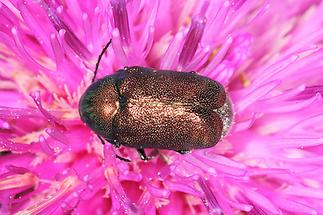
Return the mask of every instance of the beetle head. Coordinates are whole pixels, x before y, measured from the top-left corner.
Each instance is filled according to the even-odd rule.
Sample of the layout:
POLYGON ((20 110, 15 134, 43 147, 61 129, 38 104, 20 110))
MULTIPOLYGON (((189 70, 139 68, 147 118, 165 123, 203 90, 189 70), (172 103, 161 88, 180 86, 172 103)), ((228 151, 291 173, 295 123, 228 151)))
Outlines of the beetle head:
POLYGON ((115 88, 115 80, 113 76, 106 76, 106 77, 97 81, 90 85, 81 98, 79 104, 79 110, 82 121, 88 125, 93 131, 103 137, 107 138, 111 137, 113 127, 112 125, 114 117, 118 110, 119 106, 119 96, 115 88))

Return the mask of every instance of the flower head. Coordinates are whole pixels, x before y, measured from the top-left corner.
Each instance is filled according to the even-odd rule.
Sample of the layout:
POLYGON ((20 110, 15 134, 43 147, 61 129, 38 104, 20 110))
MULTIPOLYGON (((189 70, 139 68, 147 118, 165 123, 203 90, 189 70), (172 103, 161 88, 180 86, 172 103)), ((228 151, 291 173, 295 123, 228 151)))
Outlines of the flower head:
POLYGON ((174 214, 237 214, 244 212, 251 214, 317 214, 323 211, 322 163, 323 141, 322 81, 323 2, 316 0, 301 1, 255 0, 184 1, 178 0, 148 1, 128 0, 67 1, 50 0, 11 0, 0 3, 0 191, 1 213, 34 214, 54 213, 59 214, 73 212, 81 214, 95 213, 100 214, 168 214, 170 210, 174 214), (155 68, 197 72, 222 83, 230 95, 235 113, 233 125, 227 136, 214 147, 182 155, 166 150, 150 151, 155 157, 148 162, 142 162, 133 149, 124 147, 118 150, 107 144, 103 146, 95 134, 81 122, 77 108, 79 99, 91 81, 97 58, 104 46, 112 38, 112 44, 102 58, 97 77, 111 74, 123 67, 136 65, 155 68), (128 163, 117 159, 115 153, 127 157, 133 162, 128 163))

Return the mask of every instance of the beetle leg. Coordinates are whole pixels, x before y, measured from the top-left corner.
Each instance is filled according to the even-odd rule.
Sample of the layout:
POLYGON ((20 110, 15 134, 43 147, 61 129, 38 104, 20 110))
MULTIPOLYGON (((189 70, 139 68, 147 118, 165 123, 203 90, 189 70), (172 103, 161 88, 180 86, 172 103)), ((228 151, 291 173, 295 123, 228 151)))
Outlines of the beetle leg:
POLYGON ((124 158, 116 154, 116 157, 120 160, 127 162, 132 162, 128 159, 126 158, 124 158))
POLYGON ((139 149, 138 147, 137 151, 139 154, 141 159, 145 161, 149 160, 148 159, 148 158, 144 150, 145 149, 139 149))
POLYGON ((105 142, 101 136, 97 135, 97 136, 100 140, 103 146, 104 144, 105 146, 105 142))
MULTIPOLYGON (((116 154, 115 153, 116 158, 117 158, 123 161, 128 162, 132 162, 130 160, 122 157, 116 154)), ((105 142, 101 136, 97 135, 100 140, 103 146, 104 144, 105 146, 105 142)), ((115 144, 117 145, 111 144, 113 145, 117 147, 117 148, 120 147, 120 144, 115 144)))
POLYGON ((113 140, 111 144, 115 147, 118 148, 120 148, 120 144, 121 145, 117 140, 113 140))
POLYGON ((177 152, 181 154, 186 154, 190 152, 190 150, 178 150, 177 152))
MULTIPOLYGON (((115 140, 111 141, 112 140, 104 139, 107 141, 111 143, 114 147, 119 148, 120 147, 120 143, 115 140)), ((105 142, 101 136, 97 135, 103 145, 105 144, 105 142)))
POLYGON ((3 156, 11 153, 11 151, 0 151, 0 156, 3 156))

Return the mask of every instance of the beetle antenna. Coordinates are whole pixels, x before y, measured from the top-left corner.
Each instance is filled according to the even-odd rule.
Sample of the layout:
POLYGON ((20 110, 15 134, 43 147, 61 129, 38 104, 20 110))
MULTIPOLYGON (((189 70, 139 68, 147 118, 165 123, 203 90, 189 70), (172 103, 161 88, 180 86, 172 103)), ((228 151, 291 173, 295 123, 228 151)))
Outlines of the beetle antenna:
POLYGON ((109 40, 109 41, 102 50, 98 58, 95 68, 94 75, 92 79, 92 83, 95 81, 96 77, 100 62, 104 54, 110 45, 112 41, 112 39, 109 40))

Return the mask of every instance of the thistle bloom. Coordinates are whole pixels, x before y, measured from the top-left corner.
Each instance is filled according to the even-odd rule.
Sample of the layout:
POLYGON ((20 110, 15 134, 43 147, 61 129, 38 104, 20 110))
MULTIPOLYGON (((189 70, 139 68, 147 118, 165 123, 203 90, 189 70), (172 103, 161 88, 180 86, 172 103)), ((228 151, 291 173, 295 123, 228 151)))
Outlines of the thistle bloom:
POLYGON ((320 94, 323 90, 323 29, 323 3, 318 0, 266 0, 262 1, 252 0, 185 1, 179 0, 109 0, 84 1, 68 0, 3 0, 0 6, 0 200, 0 214, 63 214, 67 213, 84 214, 226 214, 317 214, 323 212, 323 155, 323 102, 320 94), (104 77, 123 67, 137 65, 162 69, 193 71, 221 82, 229 92, 234 109, 234 123, 228 135, 213 148, 198 150, 184 156, 171 151, 161 150, 150 162, 142 162, 134 150, 129 148, 114 149, 110 144, 102 145, 94 133, 81 122, 77 109, 79 99, 91 81, 97 58, 103 47, 112 37, 112 44, 101 61, 98 77, 104 77), (130 164, 119 160, 114 155, 118 154, 133 160, 130 164))

